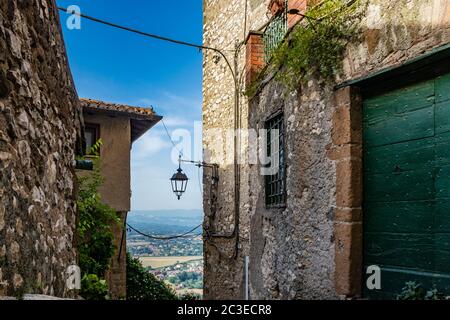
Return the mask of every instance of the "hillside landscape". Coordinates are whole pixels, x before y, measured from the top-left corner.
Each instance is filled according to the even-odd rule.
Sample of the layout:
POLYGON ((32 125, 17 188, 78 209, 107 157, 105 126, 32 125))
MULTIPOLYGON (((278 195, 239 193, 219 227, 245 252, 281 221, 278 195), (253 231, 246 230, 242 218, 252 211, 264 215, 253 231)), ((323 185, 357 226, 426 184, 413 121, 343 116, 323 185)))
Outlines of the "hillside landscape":
MULTIPOLYGON (((203 285, 203 255, 202 228, 200 227, 187 236, 170 240, 160 240, 154 239, 144 236, 129 228, 127 238, 127 249, 134 257, 139 258, 145 268, 154 275, 172 285, 180 293, 193 292, 197 294, 201 294, 203 285)), ((203 220, 203 212, 200 210, 175 210, 167 211, 162 210, 158 211, 134 211, 130 213, 127 221, 130 226, 142 233, 154 237, 161 237, 163 238, 183 234, 202 224, 203 220)))

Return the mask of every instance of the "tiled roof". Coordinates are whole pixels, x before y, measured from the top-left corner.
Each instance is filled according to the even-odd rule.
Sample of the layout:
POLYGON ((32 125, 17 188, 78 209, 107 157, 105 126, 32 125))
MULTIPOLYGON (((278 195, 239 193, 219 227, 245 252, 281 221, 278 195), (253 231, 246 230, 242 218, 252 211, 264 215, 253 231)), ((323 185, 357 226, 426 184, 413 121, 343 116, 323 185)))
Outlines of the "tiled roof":
POLYGON ((154 112, 153 108, 149 108, 137 107, 127 105, 111 103, 106 102, 97 100, 90 99, 86 99, 82 98, 80 101, 82 107, 87 109, 109 111, 113 112, 126 113, 131 115, 148 117, 153 119, 153 118, 157 117, 156 113, 154 112))
POLYGON ((80 99, 80 103, 86 117, 91 113, 100 113, 129 118, 131 123, 131 137, 133 143, 135 141, 162 119, 162 117, 156 114, 152 108, 133 107, 128 105, 109 103, 91 99, 80 99))

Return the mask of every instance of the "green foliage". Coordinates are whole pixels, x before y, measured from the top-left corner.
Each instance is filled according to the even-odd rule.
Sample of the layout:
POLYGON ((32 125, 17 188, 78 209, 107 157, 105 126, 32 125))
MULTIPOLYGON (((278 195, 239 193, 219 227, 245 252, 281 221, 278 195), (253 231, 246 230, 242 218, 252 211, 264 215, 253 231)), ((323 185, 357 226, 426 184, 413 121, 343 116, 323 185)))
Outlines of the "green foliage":
POLYGON ((89 160, 98 160, 100 157, 100 150, 103 143, 102 139, 99 139, 94 145, 93 144, 89 150, 88 149, 85 156, 77 156, 76 159, 79 160, 86 160, 86 158, 89 158, 89 160))
POLYGON ((199 274, 194 272, 188 272, 184 271, 180 273, 175 277, 173 276, 168 279, 168 281, 172 284, 182 284, 186 287, 196 289, 202 289, 203 287, 203 279, 202 275, 199 274))
MULTIPOLYGON (((85 280, 83 284, 90 286, 85 288, 82 283, 82 292, 86 292, 89 297, 104 297, 103 286, 103 279, 109 266, 110 260, 114 253, 114 237, 112 231, 112 224, 119 223, 119 219, 115 210, 102 202, 98 189, 102 183, 103 179, 100 173, 99 158, 99 151, 102 143, 100 139, 91 149, 89 153, 94 161, 94 171, 90 174, 84 177, 79 178, 79 187, 77 203, 78 209, 79 219, 77 227, 78 238, 79 264, 85 280), (100 290, 96 294, 92 291, 96 289, 100 290), (95 281, 94 275, 99 279, 95 281)), ((85 299, 89 298, 82 295, 85 299)))
POLYGON ((294 87, 312 75, 317 73, 324 79, 329 80, 338 74, 342 69, 343 54, 347 45, 354 37, 357 33, 358 23, 363 14, 363 10, 360 11, 362 0, 331 0, 323 2, 321 5, 309 8, 305 14, 310 18, 305 18, 306 24, 299 24, 292 32, 288 40, 282 43, 273 56, 272 61, 279 69, 276 78, 290 87, 294 87))
POLYGON ((80 294, 84 299, 88 300, 92 300, 99 301, 108 299, 108 288, 105 280, 101 279, 95 274, 87 274, 82 277, 81 286, 82 288, 80 294))
POLYGON ((100 138, 95 144, 91 146, 90 150, 88 152, 88 156, 92 156, 98 159, 100 155, 100 151, 102 144, 103 146, 103 142, 100 138))
POLYGON ((436 288, 430 290, 426 290, 420 283, 412 282, 407 282, 401 293, 397 297, 398 300, 440 300, 444 299, 444 295, 439 292, 436 288))
POLYGON ((177 300, 178 298, 174 290, 146 270, 142 265, 139 260, 134 258, 127 252, 127 300, 136 301, 170 300, 177 300))
POLYGON ((193 293, 187 292, 189 293, 184 294, 179 297, 179 300, 184 301, 192 301, 201 300, 201 296, 193 293))
POLYGON ((113 209, 101 202, 100 196, 97 191, 101 178, 96 170, 81 186, 79 193, 78 204, 79 213, 78 234, 80 241, 78 246, 80 258, 80 268, 85 273, 103 276, 108 268, 110 259, 114 253, 113 234, 111 230, 112 223, 118 223, 118 218, 116 213, 113 209))

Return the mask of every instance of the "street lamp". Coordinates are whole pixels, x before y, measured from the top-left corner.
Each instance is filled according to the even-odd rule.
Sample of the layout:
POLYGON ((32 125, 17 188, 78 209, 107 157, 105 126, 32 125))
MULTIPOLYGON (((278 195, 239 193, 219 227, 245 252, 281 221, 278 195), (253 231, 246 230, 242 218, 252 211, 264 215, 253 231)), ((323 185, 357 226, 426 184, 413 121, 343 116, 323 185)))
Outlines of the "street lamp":
POLYGON ((177 171, 171 179, 172 189, 179 201, 181 197, 186 191, 187 184, 189 179, 182 171, 181 166, 181 162, 193 164, 200 168, 212 168, 212 184, 217 185, 219 178, 219 166, 216 164, 210 164, 203 162, 187 160, 182 160, 180 155, 179 162, 179 167, 177 171))
POLYGON ((290 9, 289 11, 288 9, 288 14, 294 15, 298 15, 304 17, 308 19, 315 20, 319 20, 316 18, 314 18, 308 15, 303 14, 299 9, 290 9))
POLYGON ((178 200, 180 200, 182 195, 186 192, 187 185, 189 180, 187 176, 183 172, 181 168, 181 157, 179 160, 179 167, 177 171, 170 180, 171 180, 172 189, 176 196, 177 196, 178 200))
POLYGON ((303 14, 299 9, 290 9, 289 11, 288 9, 288 14, 293 15, 298 15, 307 19, 308 23, 312 26, 314 32, 318 32, 317 31, 315 24, 313 24, 316 22, 320 21, 319 20, 319 19, 311 17, 311 16, 303 14), (313 21, 315 22, 313 23, 312 20, 313 21))

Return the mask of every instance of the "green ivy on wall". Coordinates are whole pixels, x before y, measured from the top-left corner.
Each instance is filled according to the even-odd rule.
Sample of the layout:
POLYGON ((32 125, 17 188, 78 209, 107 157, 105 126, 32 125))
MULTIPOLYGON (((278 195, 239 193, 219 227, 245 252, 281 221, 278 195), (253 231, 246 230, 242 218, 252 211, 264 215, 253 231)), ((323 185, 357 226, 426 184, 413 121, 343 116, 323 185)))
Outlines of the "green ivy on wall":
POLYGON ((274 54, 273 59, 274 64, 280 66, 280 70, 277 75, 277 79, 290 86, 294 86, 313 75, 318 73, 323 78, 327 80, 333 79, 342 69, 342 65, 343 57, 347 44, 354 39, 358 32, 359 23, 365 10, 361 10, 363 0, 355 0, 351 1, 339 0, 330 0, 314 7, 309 8, 305 14, 305 18, 306 24, 299 24, 292 32, 287 41, 283 42, 274 54))
MULTIPOLYGON (((318 75, 326 80, 331 80, 342 71, 342 64, 346 47, 349 42, 355 39, 359 33, 360 22, 365 13, 365 9, 367 5, 367 0, 328 0, 307 9, 304 19, 295 27, 274 53, 270 62, 270 70, 277 70, 275 78, 291 88, 296 88, 298 84, 310 78, 314 75, 318 75)), ((261 75, 247 90, 247 95, 252 96, 258 91, 260 83, 263 77, 261 75)))

